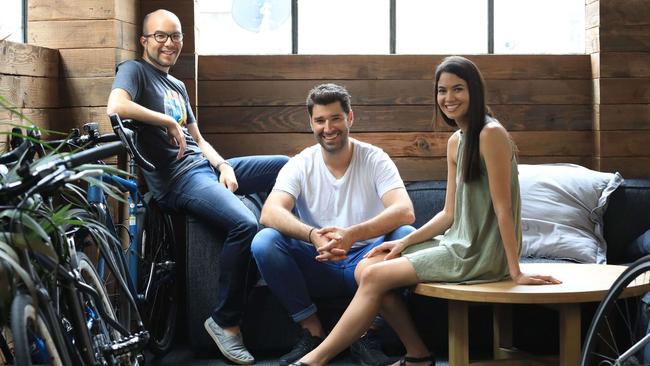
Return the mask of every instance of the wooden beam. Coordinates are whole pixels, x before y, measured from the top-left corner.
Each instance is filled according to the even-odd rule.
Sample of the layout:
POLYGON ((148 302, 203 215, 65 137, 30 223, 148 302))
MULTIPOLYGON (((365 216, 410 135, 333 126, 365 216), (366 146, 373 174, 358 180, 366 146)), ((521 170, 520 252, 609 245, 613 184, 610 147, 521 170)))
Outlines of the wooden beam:
POLYGON ((115 69, 118 64, 123 61, 136 58, 136 52, 117 48, 87 48, 83 49, 60 49, 61 59, 61 66, 62 76, 69 78, 88 77, 111 77, 115 75, 115 69))
POLYGON ((640 131, 600 131, 600 141, 601 157, 650 157, 650 148, 648 148, 648 141, 650 141, 650 130, 644 130, 640 131))
POLYGON ((43 47, 21 43, 17 43, 6 41, 0 41, 0 74, 4 74, 47 77, 58 77, 59 63, 58 51, 43 47))
MULTIPOLYGON (((214 145, 221 154, 227 157, 264 154, 280 154, 292 156, 296 154, 306 147, 314 144, 315 140, 311 133, 249 134, 204 134, 205 138, 214 145)), ((589 131, 560 131, 558 132, 511 132, 512 136, 519 149, 519 156, 555 156, 560 158, 566 156, 586 156, 591 157, 593 153, 593 133, 589 131)), ((356 133, 351 136, 382 148, 392 157, 442 157, 446 155, 446 146, 450 133, 442 132, 415 133, 406 132, 402 133, 356 133)))
POLYGON ((646 104, 650 103, 650 78, 602 78, 600 81, 600 104, 646 104))
POLYGON ((28 21, 70 20, 111 19, 116 19, 126 21, 135 24, 137 21, 137 2, 130 0, 85 0, 81 3, 75 1, 63 0, 28 0, 28 21))
MULTIPOLYGON (((436 65, 440 63, 444 56, 413 55, 259 55, 252 56, 199 56, 198 76, 199 80, 257 80, 280 79, 288 80, 313 79, 349 80, 354 79, 385 80, 433 80, 436 65)), ((589 66, 589 57, 585 55, 470 55, 469 58, 475 61, 486 79, 587 79, 591 77, 589 66)))
POLYGON ((606 131, 625 130, 646 130, 650 129, 650 104, 602 104, 599 106, 600 120, 600 130, 606 131))
MULTIPOLYGON (((247 106, 304 105, 307 92, 316 85, 327 81, 323 80, 249 81, 217 81, 201 80, 198 86, 198 93, 201 99, 198 106, 247 106)), ((592 100, 592 80, 492 80, 488 85, 487 104, 589 104, 592 100)), ((424 80, 350 80, 343 83, 353 96, 353 105, 433 105, 432 81, 424 80)))
POLYGON ((22 108, 54 108, 60 106, 58 79, 51 78, 5 75, 0 74, 0 95, 4 96, 11 103, 17 107, 22 108))
POLYGON ((604 78, 617 78, 650 77, 650 53, 646 52, 602 52, 600 55, 600 76, 604 78))
POLYGON ((57 21, 39 21, 29 22, 28 27, 28 39, 29 43, 58 49, 67 48, 119 48, 132 51, 136 51, 137 47, 137 36, 140 32, 134 24, 112 19, 113 20, 79 20, 57 21), (92 37, 88 33, 88 29, 92 29, 92 37))

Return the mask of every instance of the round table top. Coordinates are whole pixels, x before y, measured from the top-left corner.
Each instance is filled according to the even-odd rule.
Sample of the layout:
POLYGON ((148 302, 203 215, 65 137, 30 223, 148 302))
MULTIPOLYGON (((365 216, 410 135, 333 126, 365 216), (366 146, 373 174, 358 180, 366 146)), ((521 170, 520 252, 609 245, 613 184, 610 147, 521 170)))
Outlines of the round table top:
MULTIPOLYGON (((422 283, 416 286, 415 293, 427 296, 453 300, 476 302, 538 304, 548 304, 598 302, 602 300, 611 286, 618 277, 627 267, 619 265, 556 263, 525 263, 520 265, 522 272, 529 274, 551 275, 562 281, 560 285, 517 285, 511 280, 496 282, 467 285, 436 283, 422 283)), ((635 296, 650 291, 650 272, 643 277, 630 284, 625 292, 625 296, 635 296)))

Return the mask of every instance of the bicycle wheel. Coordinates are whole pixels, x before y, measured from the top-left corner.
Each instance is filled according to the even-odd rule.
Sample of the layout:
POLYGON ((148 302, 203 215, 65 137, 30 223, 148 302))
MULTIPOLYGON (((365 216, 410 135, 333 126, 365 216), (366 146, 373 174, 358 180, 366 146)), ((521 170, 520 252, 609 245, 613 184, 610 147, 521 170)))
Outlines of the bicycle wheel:
POLYGON ((140 314, 146 329, 150 332, 150 350, 157 355, 164 355, 170 350, 175 331, 177 307, 177 289, 174 234, 170 217, 162 212, 154 203, 148 205, 145 215, 143 228, 139 234, 139 265, 138 290, 140 301, 140 314))
POLYGON ((643 293, 623 296, 624 289, 631 284, 650 284, 650 257, 644 257, 634 263, 620 275, 598 307, 585 338, 581 360, 581 366, 596 365, 600 366, 615 365, 650 365, 650 335, 646 335, 648 331, 648 315, 650 311, 650 305, 643 293))
POLYGON ((49 327, 41 313, 36 311, 30 296, 21 293, 16 296, 12 302, 11 323, 11 327, 14 345, 14 356, 17 366, 29 366, 33 364, 63 366, 62 360, 49 327))

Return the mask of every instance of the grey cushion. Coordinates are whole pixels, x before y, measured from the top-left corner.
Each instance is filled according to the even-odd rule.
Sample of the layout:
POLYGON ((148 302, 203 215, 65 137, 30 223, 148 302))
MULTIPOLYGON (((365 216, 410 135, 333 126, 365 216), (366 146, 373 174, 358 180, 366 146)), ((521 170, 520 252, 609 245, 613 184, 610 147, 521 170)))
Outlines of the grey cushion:
POLYGON ((551 164, 529 165, 521 164, 519 169, 522 203, 522 223, 523 241, 522 256, 565 259, 588 263, 604 263, 606 259, 606 245, 603 235, 603 215, 606 209, 609 195, 624 181, 619 174, 597 172, 574 164, 551 164))

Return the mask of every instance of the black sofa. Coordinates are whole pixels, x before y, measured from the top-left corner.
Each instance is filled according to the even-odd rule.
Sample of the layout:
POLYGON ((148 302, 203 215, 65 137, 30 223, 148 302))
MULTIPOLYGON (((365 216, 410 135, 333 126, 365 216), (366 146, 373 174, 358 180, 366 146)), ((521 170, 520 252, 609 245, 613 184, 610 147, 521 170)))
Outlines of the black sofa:
MULTIPOLYGON (((222 238, 210 228, 192 218, 187 218, 186 230, 186 319, 188 342, 192 350, 216 352, 216 348, 203 328, 203 322, 212 311, 219 267, 219 254, 222 238)), ((636 259, 626 255, 628 245, 636 238, 650 228, 650 179, 628 179, 611 196, 604 218, 604 232, 607 243, 607 263, 616 264, 628 263, 636 259)), ((290 319, 279 303, 265 286, 256 286, 249 294, 242 326, 246 344, 254 352, 274 351, 280 352, 291 347, 298 335, 299 329, 290 319)), ((538 342, 545 337, 556 338, 557 330, 553 325, 554 311, 532 306, 517 306, 514 312, 515 338, 522 349, 537 348, 540 353, 557 351, 553 345, 538 347, 549 342, 538 342), (532 311, 536 316, 530 317, 532 311)), ((410 306, 423 337, 434 349, 446 352, 446 301, 415 296, 408 296, 410 306)), ((416 219, 414 226, 420 227, 444 207, 446 181, 424 181, 406 185, 415 209, 416 219)), ((491 331, 489 325, 491 314, 487 308, 479 307, 470 310, 470 343, 474 349, 489 351, 491 347, 491 331), (487 316, 488 321, 473 321, 487 316)), ((326 325, 334 322, 338 313, 344 309, 345 304, 319 303, 319 315, 324 308, 326 325)), ((261 201, 255 196, 241 198, 257 216, 261 208, 261 201)), ((388 330, 384 336, 386 342, 392 344, 398 343, 388 330)), ((585 329, 591 318, 591 314, 585 314, 585 329)), ((253 283, 254 271, 250 271, 253 283)))

